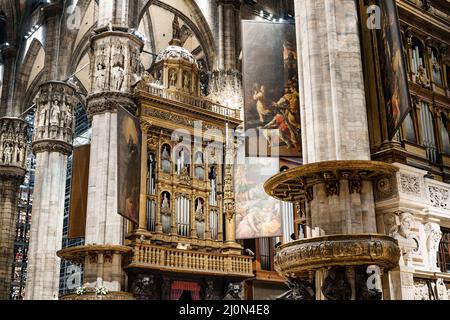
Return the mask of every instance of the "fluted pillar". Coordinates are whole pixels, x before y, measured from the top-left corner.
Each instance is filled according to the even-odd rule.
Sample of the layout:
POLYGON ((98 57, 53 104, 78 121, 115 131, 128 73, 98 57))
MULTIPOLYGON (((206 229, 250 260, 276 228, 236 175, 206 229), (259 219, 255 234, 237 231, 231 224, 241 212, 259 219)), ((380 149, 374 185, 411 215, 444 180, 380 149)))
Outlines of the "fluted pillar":
POLYGON ((33 139, 33 151, 36 156, 35 185, 34 189, 33 212, 31 223, 31 231, 28 261, 26 292, 25 298, 30 300, 45 299, 58 299, 60 266, 60 259, 56 256, 56 252, 61 249, 64 209, 67 163, 67 158, 72 151, 73 129, 73 111, 75 100, 75 89, 63 82, 52 81, 44 84, 40 87, 40 93, 36 104, 35 129, 33 139))
POLYGON ((0 118, 0 300, 9 300, 14 256, 14 240, 16 231, 17 207, 19 187, 22 182, 26 172, 27 124, 23 119, 14 118, 0 118))

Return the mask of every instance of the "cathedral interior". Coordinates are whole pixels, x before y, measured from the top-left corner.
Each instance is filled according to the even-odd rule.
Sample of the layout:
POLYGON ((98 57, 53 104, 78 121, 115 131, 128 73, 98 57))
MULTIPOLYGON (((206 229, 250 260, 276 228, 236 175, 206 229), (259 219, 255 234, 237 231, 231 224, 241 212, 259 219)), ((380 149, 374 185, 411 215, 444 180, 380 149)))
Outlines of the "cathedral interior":
POLYGON ((450 300, 450 2, 446 0, 388 0, 386 6, 375 0, 0 0, 0 300, 450 300), (254 167, 237 164, 237 158, 255 145, 243 132, 255 125, 270 145, 278 139, 283 152, 254 167), (279 41, 263 32, 251 39, 250 32, 263 25, 291 28, 293 37, 282 44, 280 68, 273 60, 263 65, 256 57, 269 55, 269 48, 279 41), (264 79, 249 80, 253 74, 273 76, 272 87, 281 83, 281 98, 269 99, 277 89, 262 85, 264 79), (272 174, 263 177, 258 170, 271 162, 272 174), (283 67, 285 79, 275 77, 283 67), (242 201, 254 206, 243 211, 242 201))

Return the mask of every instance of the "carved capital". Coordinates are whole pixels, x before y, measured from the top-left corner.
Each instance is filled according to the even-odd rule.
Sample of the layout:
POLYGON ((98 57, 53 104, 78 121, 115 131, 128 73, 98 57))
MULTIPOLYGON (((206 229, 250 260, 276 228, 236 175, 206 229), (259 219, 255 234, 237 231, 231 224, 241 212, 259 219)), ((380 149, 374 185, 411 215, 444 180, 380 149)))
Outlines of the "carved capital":
POLYGON ((77 89, 63 82, 52 81, 43 84, 40 88, 39 98, 37 100, 36 105, 37 105, 35 121, 35 130, 33 140, 36 143, 40 141, 47 141, 49 140, 62 142, 66 144, 71 144, 73 137, 73 112, 76 101, 75 94, 77 89))
POLYGON ((102 93, 90 95, 87 99, 87 106, 88 116, 91 120, 94 115, 105 113, 113 113, 117 112, 118 108, 122 107, 128 110, 130 113, 135 114, 137 109, 137 107, 134 96, 126 93, 112 92, 102 93))
POLYGON ((45 152, 57 152, 66 155, 70 155, 72 152, 73 148, 72 144, 66 143, 62 141, 52 140, 42 140, 33 143, 32 147, 35 154, 45 152))
POLYGON ((24 120, 17 118, 5 118, 0 118, 0 166, 17 167, 25 170, 26 166, 26 162, 27 144, 28 136, 27 132, 28 128, 28 124, 24 120))

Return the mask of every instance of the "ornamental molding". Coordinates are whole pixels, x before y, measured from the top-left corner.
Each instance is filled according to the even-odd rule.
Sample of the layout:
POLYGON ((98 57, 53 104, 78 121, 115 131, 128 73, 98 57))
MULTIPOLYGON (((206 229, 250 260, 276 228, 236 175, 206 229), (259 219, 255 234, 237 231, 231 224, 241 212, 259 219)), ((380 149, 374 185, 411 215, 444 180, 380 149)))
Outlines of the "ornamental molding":
POLYGON ((106 113, 115 113, 118 109, 122 107, 129 111, 132 114, 136 114, 137 106, 135 98, 132 94, 116 92, 106 92, 104 93, 99 93, 88 96, 87 101, 87 110, 88 118, 91 119, 95 115, 106 113))
POLYGON ((398 265, 400 253, 396 240, 389 236, 375 235, 335 235, 294 241, 290 243, 283 245, 277 249, 275 259, 275 269, 281 274, 286 277, 295 276, 305 273, 309 271, 326 267, 341 266, 364 265, 378 265, 384 268, 389 269, 394 268, 398 265))
POLYGON ((37 153, 50 152, 57 152, 66 155, 70 155, 72 152, 73 148, 72 144, 64 142, 65 141, 49 140, 42 140, 33 143, 32 146, 33 151, 36 155, 37 153))

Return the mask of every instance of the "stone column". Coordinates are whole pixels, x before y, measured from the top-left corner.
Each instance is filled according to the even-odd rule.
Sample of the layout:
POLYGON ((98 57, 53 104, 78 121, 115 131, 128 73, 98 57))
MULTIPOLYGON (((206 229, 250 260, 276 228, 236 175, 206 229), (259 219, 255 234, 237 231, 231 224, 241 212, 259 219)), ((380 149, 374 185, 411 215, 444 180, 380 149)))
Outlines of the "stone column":
MULTIPOLYGON (((303 158, 305 164, 327 161, 370 160, 369 140, 358 24, 357 3, 353 0, 314 0, 314 1, 296 1, 296 18, 297 40, 300 59, 299 68, 299 89, 301 105, 303 158)), ((331 173, 323 177, 326 182, 313 187, 313 200, 309 202, 313 235, 350 234, 376 232, 374 204, 371 184, 360 180, 358 176, 339 178, 331 173)))
MULTIPOLYGON (((354 0, 312 0, 310 1, 295 1, 297 43, 299 54, 299 87, 302 134, 303 163, 317 172, 317 183, 312 183, 305 177, 306 189, 308 223, 312 237, 340 235, 348 235, 348 241, 352 241, 362 234, 377 234, 377 230, 372 183, 366 172, 380 165, 371 161, 365 93, 359 34, 358 3, 354 0)), ((332 275, 326 276, 319 270, 316 274, 316 290, 320 289, 324 280, 332 283, 332 275)), ((347 281, 352 292, 351 299, 355 299, 355 288, 354 271, 348 268, 347 281)), ((316 300, 325 298, 318 290, 316 300)), ((346 298, 344 295, 334 298, 346 298)), ((298 181, 299 186, 304 181, 298 181)))
POLYGON ((25 298, 29 300, 44 299, 57 299, 59 288, 60 260, 55 254, 62 247, 62 234, 64 210, 67 163, 67 157, 72 151, 73 127, 73 110, 75 98, 75 89, 65 83, 53 81, 41 85, 40 94, 36 104, 35 130, 33 140, 33 151, 36 156, 36 164, 33 206, 33 213, 31 223, 31 231, 27 273, 26 294, 25 298))
POLYGON ((142 40, 135 36, 129 26, 131 14, 129 1, 109 1, 101 0, 99 4, 99 24, 91 39, 91 56, 93 60, 91 64, 91 93, 87 99, 88 116, 92 121, 92 129, 91 148, 90 163, 86 225, 86 248, 98 247, 97 250, 113 250, 112 259, 107 259, 101 264, 85 260, 85 269, 88 274, 96 274, 97 277, 85 277, 85 286, 90 287, 104 286, 111 292, 119 292, 125 288, 125 275, 120 268, 121 276, 117 275, 117 266, 121 265, 122 258, 120 249, 124 243, 124 234, 125 222, 123 217, 118 214, 117 201, 117 109, 124 108, 135 115, 137 108, 132 92, 132 86, 139 75, 139 55, 143 46, 142 40))
POLYGON ((14 254, 14 240, 16 232, 17 207, 19 187, 22 182, 26 172, 27 125, 22 119, 14 118, 1 118, 0 121, 0 300, 7 300, 10 296, 10 292, 14 254))
POLYGON ((219 49, 220 68, 227 70, 235 70, 237 66, 237 59, 238 55, 237 48, 237 43, 239 22, 239 15, 240 1, 232 0, 222 0, 218 2, 219 26, 219 42, 220 40, 219 49))

